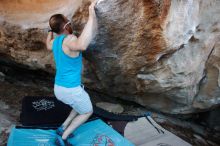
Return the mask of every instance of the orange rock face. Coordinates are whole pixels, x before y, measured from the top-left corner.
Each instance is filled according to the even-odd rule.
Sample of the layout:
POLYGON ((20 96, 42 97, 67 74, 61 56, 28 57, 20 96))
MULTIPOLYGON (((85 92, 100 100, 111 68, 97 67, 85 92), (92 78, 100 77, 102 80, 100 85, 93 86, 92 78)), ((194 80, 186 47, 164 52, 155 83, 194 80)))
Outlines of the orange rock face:
POLYGON ((81 4, 81 0, 61 0, 63 1, 57 0, 1 0, 0 11, 1 18, 4 21, 10 22, 10 23, 18 25, 25 29, 30 28, 44 28, 48 26, 48 20, 51 15, 55 13, 61 13, 71 18, 75 11, 81 4))
MULTIPOLYGON (((219 61, 220 56, 219 52, 220 8, 219 10, 220 2, 213 0, 202 1, 196 0, 185 1, 157 0, 113 0, 109 1, 105 0, 99 0, 96 9, 98 20, 99 30, 97 35, 86 52, 84 52, 84 61, 85 67, 83 75, 84 84, 89 88, 117 97, 136 102, 140 104, 163 112, 172 113, 190 113, 210 108, 219 104, 220 100, 219 61)), ((52 54, 46 50, 44 42, 46 35, 47 20, 54 13, 63 13, 68 16, 72 16, 73 27, 77 32, 81 32, 88 18, 88 12, 89 0, 77 1, 31 1, 34 5, 33 9, 30 2, 22 1, 11 3, 2 0, 0 8, 1 20, 0 27, 0 52, 2 60, 11 60, 28 66, 34 69, 40 68, 53 73, 54 69, 52 54), (20 12, 30 12, 25 14, 17 14, 21 7, 25 7, 20 12)))

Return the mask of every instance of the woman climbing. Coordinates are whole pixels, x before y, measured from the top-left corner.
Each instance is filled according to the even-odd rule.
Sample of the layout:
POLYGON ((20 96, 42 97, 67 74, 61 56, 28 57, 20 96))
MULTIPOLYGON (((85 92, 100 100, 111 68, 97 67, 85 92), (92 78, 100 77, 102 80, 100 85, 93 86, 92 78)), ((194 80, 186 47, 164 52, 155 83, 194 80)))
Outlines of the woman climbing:
POLYGON ((95 8, 96 1, 90 5, 89 10, 89 17, 88 21, 83 30, 81 34, 78 38, 72 34, 73 32, 70 21, 66 17, 61 14, 56 14, 52 16, 49 20, 49 24, 51 29, 48 34, 46 42, 48 50, 52 50, 56 66, 56 74, 55 78, 54 91, 56 98, 64 103, 69 105, 73 108, 69 115, 62 125, 57 129, 57 134, 59 135, 56 139, 56 144, 60 146, 71 145, 68 139, 73 137, 73 131, 87 120, 92 114, 93 110, 89 95, 87 93, 81 85, 82 59, 82 51, 86 50, 91 41, 95 35, 97 28, 97 23, 96 16, 94 8, 95 8), (54 38, 53 32, 57 34, 57 37, 54 38))

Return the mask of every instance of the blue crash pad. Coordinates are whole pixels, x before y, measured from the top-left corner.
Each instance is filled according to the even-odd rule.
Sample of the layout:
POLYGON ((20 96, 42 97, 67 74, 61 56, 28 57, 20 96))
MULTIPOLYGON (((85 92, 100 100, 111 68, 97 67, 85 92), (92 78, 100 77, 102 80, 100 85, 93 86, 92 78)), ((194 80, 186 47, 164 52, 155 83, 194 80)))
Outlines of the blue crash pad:
MULTIPOLYGON (((71 143, 75 146, 134 146, 133 144, 123 137, 117 132, 101 120, 99 119, 84 124, 82 125, 78 128, 74 132, 75 137, 70 140, 71 143)), ((55 130, 32 129, 22 128, 16 128, 14 127, 11 132, 9 137, 7 146, 55 146, 54 141, 56 136, 55 130)))

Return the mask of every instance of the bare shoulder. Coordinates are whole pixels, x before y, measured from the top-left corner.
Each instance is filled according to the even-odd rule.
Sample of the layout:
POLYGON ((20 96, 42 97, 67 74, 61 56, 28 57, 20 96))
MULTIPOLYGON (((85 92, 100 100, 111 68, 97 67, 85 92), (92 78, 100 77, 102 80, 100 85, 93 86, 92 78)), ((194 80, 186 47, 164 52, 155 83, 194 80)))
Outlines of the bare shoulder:
POLYGON ((67 36, 64 40, 64 42, 65 44, 71 42, 72 41, 76 41, 77 39, 78 38, 74 35, 72 33, 71 35, 67 35, 67 36))
POLYGON ((67 49, 71 50, 71 42, 73 42, 77 40, 77 37, 71 34, 72 35, 67 35, 63 41, 63 47, 67 49))
POLYGON ((71 48, 73 45, 71 44, 77 40, 77 37, 75 35, 71 34, 72 35, 67 35, 63 42, 64 47, 65 47, 71 50, 71 48))
POLYGON ((81 46, 83 46, 80 44, 82 44, 80 40, 81 39, 79 39, 74 35, 69 35, 64 39, 63 44, 63 46, 67 48, 72 51, 79 51, 83 50, 81 46))

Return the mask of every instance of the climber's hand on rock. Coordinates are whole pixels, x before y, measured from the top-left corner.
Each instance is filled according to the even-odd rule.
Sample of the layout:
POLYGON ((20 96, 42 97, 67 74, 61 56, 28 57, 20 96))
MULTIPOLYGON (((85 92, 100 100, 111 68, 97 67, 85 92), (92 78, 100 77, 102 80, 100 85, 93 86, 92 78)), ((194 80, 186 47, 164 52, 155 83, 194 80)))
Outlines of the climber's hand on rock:
POLYGON ((92 17, 96 17, 95 8, 95 6, 97 2, 97 0, 95 0, 90 4, 89 9, 89 16, 92 17))

